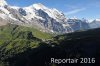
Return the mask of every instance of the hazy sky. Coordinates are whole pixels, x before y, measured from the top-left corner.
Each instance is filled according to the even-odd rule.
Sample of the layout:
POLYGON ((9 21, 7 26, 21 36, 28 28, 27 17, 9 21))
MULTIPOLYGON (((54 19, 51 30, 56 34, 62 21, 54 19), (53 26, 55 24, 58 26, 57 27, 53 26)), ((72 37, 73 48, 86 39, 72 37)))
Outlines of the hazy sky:
POLYGON ((35 3, 41 3, 46 6, 50 8, 54 8, 58 9, 58 10, 63 12, 66 16, 67 17, 72 17, 76 16, 78 18, 84 18, 91 19, 100 18, 100 0, 5 0, 9 3, 7 4, 18 6, 23 7, 31 5, 35 3))

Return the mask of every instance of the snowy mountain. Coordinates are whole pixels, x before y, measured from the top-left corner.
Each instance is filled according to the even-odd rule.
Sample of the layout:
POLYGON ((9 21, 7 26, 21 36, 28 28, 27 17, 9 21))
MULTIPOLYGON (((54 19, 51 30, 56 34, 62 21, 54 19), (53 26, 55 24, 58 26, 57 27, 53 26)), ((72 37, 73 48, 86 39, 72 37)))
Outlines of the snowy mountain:
POLYGON ((100 19, 96 19, 94 20, 90 23, 90 27, 93 28, 100 28, 100 19))
POLYGON ((80 28, 84 29, 88 29, 89 27, 88 28, 88 23, 85 21, 77 19, 66 19, 65 15, 61 12, 54 8, 49 8, 40 3, 34 4, 27 7, 23 7, 22 9, 22 7, 12 6, 8 5, 5 0, 0 0, 0 23, 1 25, 3 21, 4 24, 3 25, 7 23, 15 24, 24 26, 33 27, 39 29, 41 31, 45 32, 60 33, 67 33, 72 32, 78 30, 80 30, 80 28))
POLYGON ((67 22, 71 27, 74 31, 80 30, 84 30, 89 29, 89 25, 86 19, 82 19, 82 20, 75 18, 71 18, 67 20, 67 22))
POLYGON ((67 20, 64 14, 63 13, 58 11, 57 9, 53 8, 48 8, 43 5, 40 3, 34 4, 30 6, 21 8, 22 7, 11 6, 6 3, 5 0, 0 0, 0 18, 4 20, 8 23, 21 25, 34 27, 40 30, 40 31, 47 32, 51 32, 55 33, 53 32, 63 33, 72 32, 72 30, 70 26, 69 25, 68 23, 67 25, 67 20))

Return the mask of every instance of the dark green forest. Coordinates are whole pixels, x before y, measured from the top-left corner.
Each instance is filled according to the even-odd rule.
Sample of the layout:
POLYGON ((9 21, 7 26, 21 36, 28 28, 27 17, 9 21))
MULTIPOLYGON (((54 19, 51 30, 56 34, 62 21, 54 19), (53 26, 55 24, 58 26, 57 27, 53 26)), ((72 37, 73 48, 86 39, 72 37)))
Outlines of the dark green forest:
POLYGON ((100 62, 100 29, 94 29, 83 31, 78 31, 71 33, 60 35, 55 36, 55 35, 42 32, 37 30, 33 28, 20 26, 16 25, 8 24, 9 25, 1 26, 0 29, 0 66, 100 66, 98 65, 100 62), (79 64, 81 63, 73 64, 54 64, 50 62, 51 57, 52 58, 62 58, 60 59, 67 58, 95 58, 96 62, 92 64, 79 64))

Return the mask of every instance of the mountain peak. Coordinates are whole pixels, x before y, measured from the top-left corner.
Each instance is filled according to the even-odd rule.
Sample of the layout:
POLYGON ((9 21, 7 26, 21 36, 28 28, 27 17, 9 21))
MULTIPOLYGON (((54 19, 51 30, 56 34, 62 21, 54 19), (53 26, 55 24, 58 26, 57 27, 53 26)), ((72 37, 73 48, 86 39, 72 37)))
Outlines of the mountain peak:
POLYGON ((99 17, 98 19, 95 19, 95 21, 100 21, 99 17))
POLYGON ((37 4, 33 4, 32 6, 37 9, 46 9, 46 8, 43 4, 39 3, 35 3, 37 4))
POLYGON ((8 4, 7 3, 5 0, 0 0, 0 6, 4 6, 8 4))

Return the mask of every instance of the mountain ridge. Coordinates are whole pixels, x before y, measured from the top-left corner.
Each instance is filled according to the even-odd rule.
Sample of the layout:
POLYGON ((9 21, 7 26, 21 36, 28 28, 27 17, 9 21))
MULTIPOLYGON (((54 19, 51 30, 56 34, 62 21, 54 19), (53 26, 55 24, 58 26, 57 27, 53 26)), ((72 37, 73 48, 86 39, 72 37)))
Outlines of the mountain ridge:
POLYGON ((82 18, 82 20, 77 18, 77 19, 75 18, 71 19, 70 17, 69 19, 64 15, 65 14, 61 12, 54 8, 49 8, 40 3, 36 3, 26 7, 20 7, 8 5, 5 0, 1 0, 2 6, 0 6, 0 20, 3 20, 3 23, 2 21, 0 22, 2 26, 4 21, 7 23, 15 24, 23 26, 33 27, 43 32, 52 33, 56 33, 60 34, 73 32, 79 30, 85 30, 93 28, 98 28, 99 26, 95 24, 95 26, 96 27, 92 27, 92 24, 91 23, 87 23, 89 22, 85 19, 83 20, 82 18))
MULTIPOLYGON (((17 24, 21 25, 21 24, 25 25, 29 25, 37 28, 41 30, 39 31, 48 32, 54 32, 52 33, 56 32, 65 33, 67 32, 67 29, 65 25, 64 27, 63 24, 66 24, 64 25, 68 24, 66 23, 66 19, 64 15, 57 10, 55 9, 50 9, 39 3, 40 4, 34 4, 30 6, 26 7, 21 8, 23 7, 18 7, 6 5, 2 5, 4 6, 0 7, 1 9, 0 11, 1 11, 0 15, 2 15, 1 18, 7 20, 8 23, 17 24)), ((69 28, 71 27, 67 25, 68 26, 69 28)))

